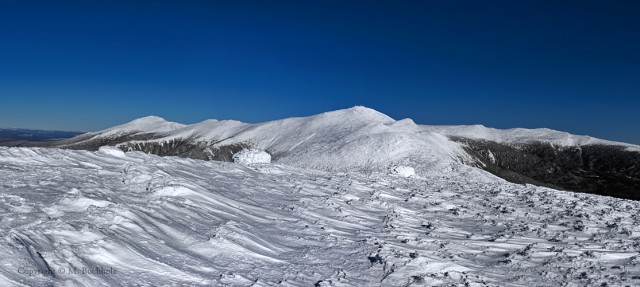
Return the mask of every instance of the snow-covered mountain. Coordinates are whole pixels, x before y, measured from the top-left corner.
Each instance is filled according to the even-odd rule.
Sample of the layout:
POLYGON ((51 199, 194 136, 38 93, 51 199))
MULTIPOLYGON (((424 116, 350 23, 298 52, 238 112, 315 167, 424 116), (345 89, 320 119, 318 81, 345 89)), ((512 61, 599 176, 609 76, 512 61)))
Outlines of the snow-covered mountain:
POLYGON ((58 148, 0 148, 0 286, 574 286, 640 286, 640 202, 504 181, 525 182, 633 198, 640 192, 640 155, 636 146, 576 136, 549 130, 498 130, 475 126, 421 126, 408 119, 398 121, 369 108, 358 107, 310 116, 256 124, 211 120, 189 125, 168 122, 158 117, 146 117, 123 125, 55 143, 58 148))
MULTIPOLYGON (((159 117, 151 116, 138 119, 126 124, 84 135, 79 142, 86 142, 99 139, 112 139, 125 136, 132 137, 140 136, 153 137, 144 141, 160 143, 186 139, 206 142, 214 147, 237 144, 246 144, 256 148, 286 154, 294 151, 300 151, 326 143, 333 145, 360 140, 367 136, 380 137, 379 144, 390 143, 404 136, 403 140, 416 141, 430 141, 430 148, 434 153, 458 156, 463 156, 456 144, 442 138, 451 136, 490 141, 505 144, 524 144, 534 142, 544 142, 563 147, 594 145, 607 145, 623 147, 630 151, 640 151, 640 146, 567 133, 544 128, 538 129, 527 129, 519 128, 503 130, 485 127, 481 125, 461 126, 446 126, 416 125, 411 119, 395 120, 375 110, 360 106, 329 112, 313 116, 300 118, 291 118, 256 124, 249 124, 231 120, 207 120, 196 124, 186 125, 167 121, 159 117)), ((400 145, 394 148, 403 151, 412 148, 400 145)), ((138 143, 143 141, 127 140, 123 143, 138 143)))
POLYGON ((501 130, 500 129, 490 128, 481 125, 455 126, 431 126, 423 125, 426 130, 437 132, 451 136, 455 136, 473 139, 483 140, 506 144, 525 144, 533 142, 542 142, 547 143, 561 147, 573 147, 591 145, 606 145, 623 147, 627 150, 632 151, 640 151, 640 146, 636 145, 606 140, 583 135, 576 135, 565 132, 545 128, 533 129, 517 128, 501 130))
POLYGON ((121 135, 130 135, 150 133, 168 133, 184 127, 186 125, 167 121, 160 117, 154 116, 149 116, 137 119, 125 124, 116 126, 99 132, 100 137, 111 137, 121 135))
POLYGON ((394 165, 410 165, 424 172, 436 170, 451 170, 466 154, 460 145, 441 133, 428 131, 408 120, 398 121, 374 110, 363 107, 355 107, 302 118, 291 118, 257 124, 248 124, 235 121, 222 121, 210 120, 186 126, 164 121, 156 117, 143 118, 127 124, 95 133, 85 135, 68 143, 66 147, 91 146, 94 141, 100 143, 93 148, 104 145, 104 140, 113 139, 117 146, 125 150, 140 150, 163 155, 174 155, 200 149, 200 157, 207 159, 217 159, 217 157, 227 157, 243 148, 248 147, 269 152, 276 162, 301 167, 343 171, 365 169, 385 170, 394 165))
POLYGON ((478 126, 440 126, 418 125, 410 119, 395 120, 373 109, 358 106, 352 108, 324 113, 309 117, 291 118, 256 124, 225 120, 209 120, 189 125, 168 122, 158 117, 141 118, 130 123, 61 142, 59 147, 94 150, 104 145, 115 145, 126 151, 139 151, 166 156, 177 156, 210 160, 231 161, 234 154, 244 149, 251 148, 268 152, 275 162, 300 167, 331 171, 385 171, 398 166, 411 166, 419 174, 453 172, 463 165, 480 167, 512 182, 533 184, 627 198, 640 199, 640 146, 610 141, 546 129, 517 129, 501 130, 478 126))

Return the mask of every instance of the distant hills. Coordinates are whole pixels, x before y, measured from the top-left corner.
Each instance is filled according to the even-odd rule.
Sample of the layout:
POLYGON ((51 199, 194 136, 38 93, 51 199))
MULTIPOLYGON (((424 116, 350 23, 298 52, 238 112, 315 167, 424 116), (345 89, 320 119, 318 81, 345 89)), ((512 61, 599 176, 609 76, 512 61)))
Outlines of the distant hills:
POLYGON ((64 131, 50 131, 42 130, 20 129, 0 129, 0 142, 25 142, 23 141, 32 142, 42 142, 55 140, 59 140, 71 138, 79 135, 84 134, 84 132, 64 131))

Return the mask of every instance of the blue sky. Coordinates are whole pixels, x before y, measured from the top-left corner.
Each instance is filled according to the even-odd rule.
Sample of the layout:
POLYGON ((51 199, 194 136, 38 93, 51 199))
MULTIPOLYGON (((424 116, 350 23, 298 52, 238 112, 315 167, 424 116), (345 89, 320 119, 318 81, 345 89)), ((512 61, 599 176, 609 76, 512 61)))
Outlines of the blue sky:
POLYGON ((88 131, 100 129, 148 115, 157 115, 173 121, 191 123, 210 118, 258 122, 293 116, 302 116, 358 105, 371 107, 398 119, 409 117, 422 124, 480 124, 499 128, 522 127, 544 127, 640 144, 640 132, 637 115, 640 103, 640 1, 447 1, 0 1, 0 127, 14 127, 88 131))

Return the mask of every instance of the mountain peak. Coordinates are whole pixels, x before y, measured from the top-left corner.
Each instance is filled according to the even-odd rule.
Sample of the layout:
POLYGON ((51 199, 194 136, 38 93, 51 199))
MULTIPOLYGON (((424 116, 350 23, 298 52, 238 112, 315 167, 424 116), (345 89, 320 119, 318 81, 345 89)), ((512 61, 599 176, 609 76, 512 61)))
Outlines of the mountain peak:
POLYGON ((161 117, 157 116, 148 116, 139 118, 127 123, 110 128, 102 131, 101 134, 106 135, 123 133, 134 133, 138 132, 151 133, 163 133, 170 132, 177 129, 185 126, 185 125, 173 122, 170 122, 161 117))
POLYGON ((381 115, 387 117, 389 117, 388 116, 374 109, 363 106, 356 105, 356 106, 344 110, 349 111, 356 113, 363 114, 380 116, 381 115))
POLYGON ((361 106, 355 106, 350 108, 338 110, 327 112, 317 115, 317 117, 327 118, 331 118, 342 121, 358 121, 370 123, 391 123, 396 121, 385 114, 373 109, 367 107, 361 106))
POLYGON ((140 123, 159 122, 168 122, 163 118, 158 116, 150 115, 151 116, 147 116, 136 119, 130 122, 131 123, 140 123))

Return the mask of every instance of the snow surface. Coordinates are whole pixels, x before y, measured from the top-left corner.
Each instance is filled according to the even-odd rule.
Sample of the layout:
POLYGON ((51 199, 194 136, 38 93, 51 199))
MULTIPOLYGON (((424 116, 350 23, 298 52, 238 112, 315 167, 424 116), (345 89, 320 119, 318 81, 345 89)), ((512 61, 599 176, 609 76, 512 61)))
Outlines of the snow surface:
POLYGON ((117 157, 124 157, 125 155, 125 153, 123 151, 116 147, 110 146, 101 146, 98 151, 106 155, 117 157))
MULTIPOLYGON (((474 168, 461 166, 456 172, 427 174, 406 178, 374 172, 328 172, 275 164, 248 166, 231 163, 202 161, 172 157, 158 157, 136 152, 114 157, 104 150, 95 152, 53 149, 0 147, 0 286, 314 286, 597 286, 640 286, 640 202, 512 184, 474 168), (70 271, 105 269, 108 274, 84 274, 70 271)), ((386 122, 365 129, 387 131, 386 122)))
POLYGON ((250 149, 245 149, 233 155, 233 162, 246 165, 257 164, 267 164, 271 162, 271 156, 267 153, 263 151, 256 150, 250 149))

